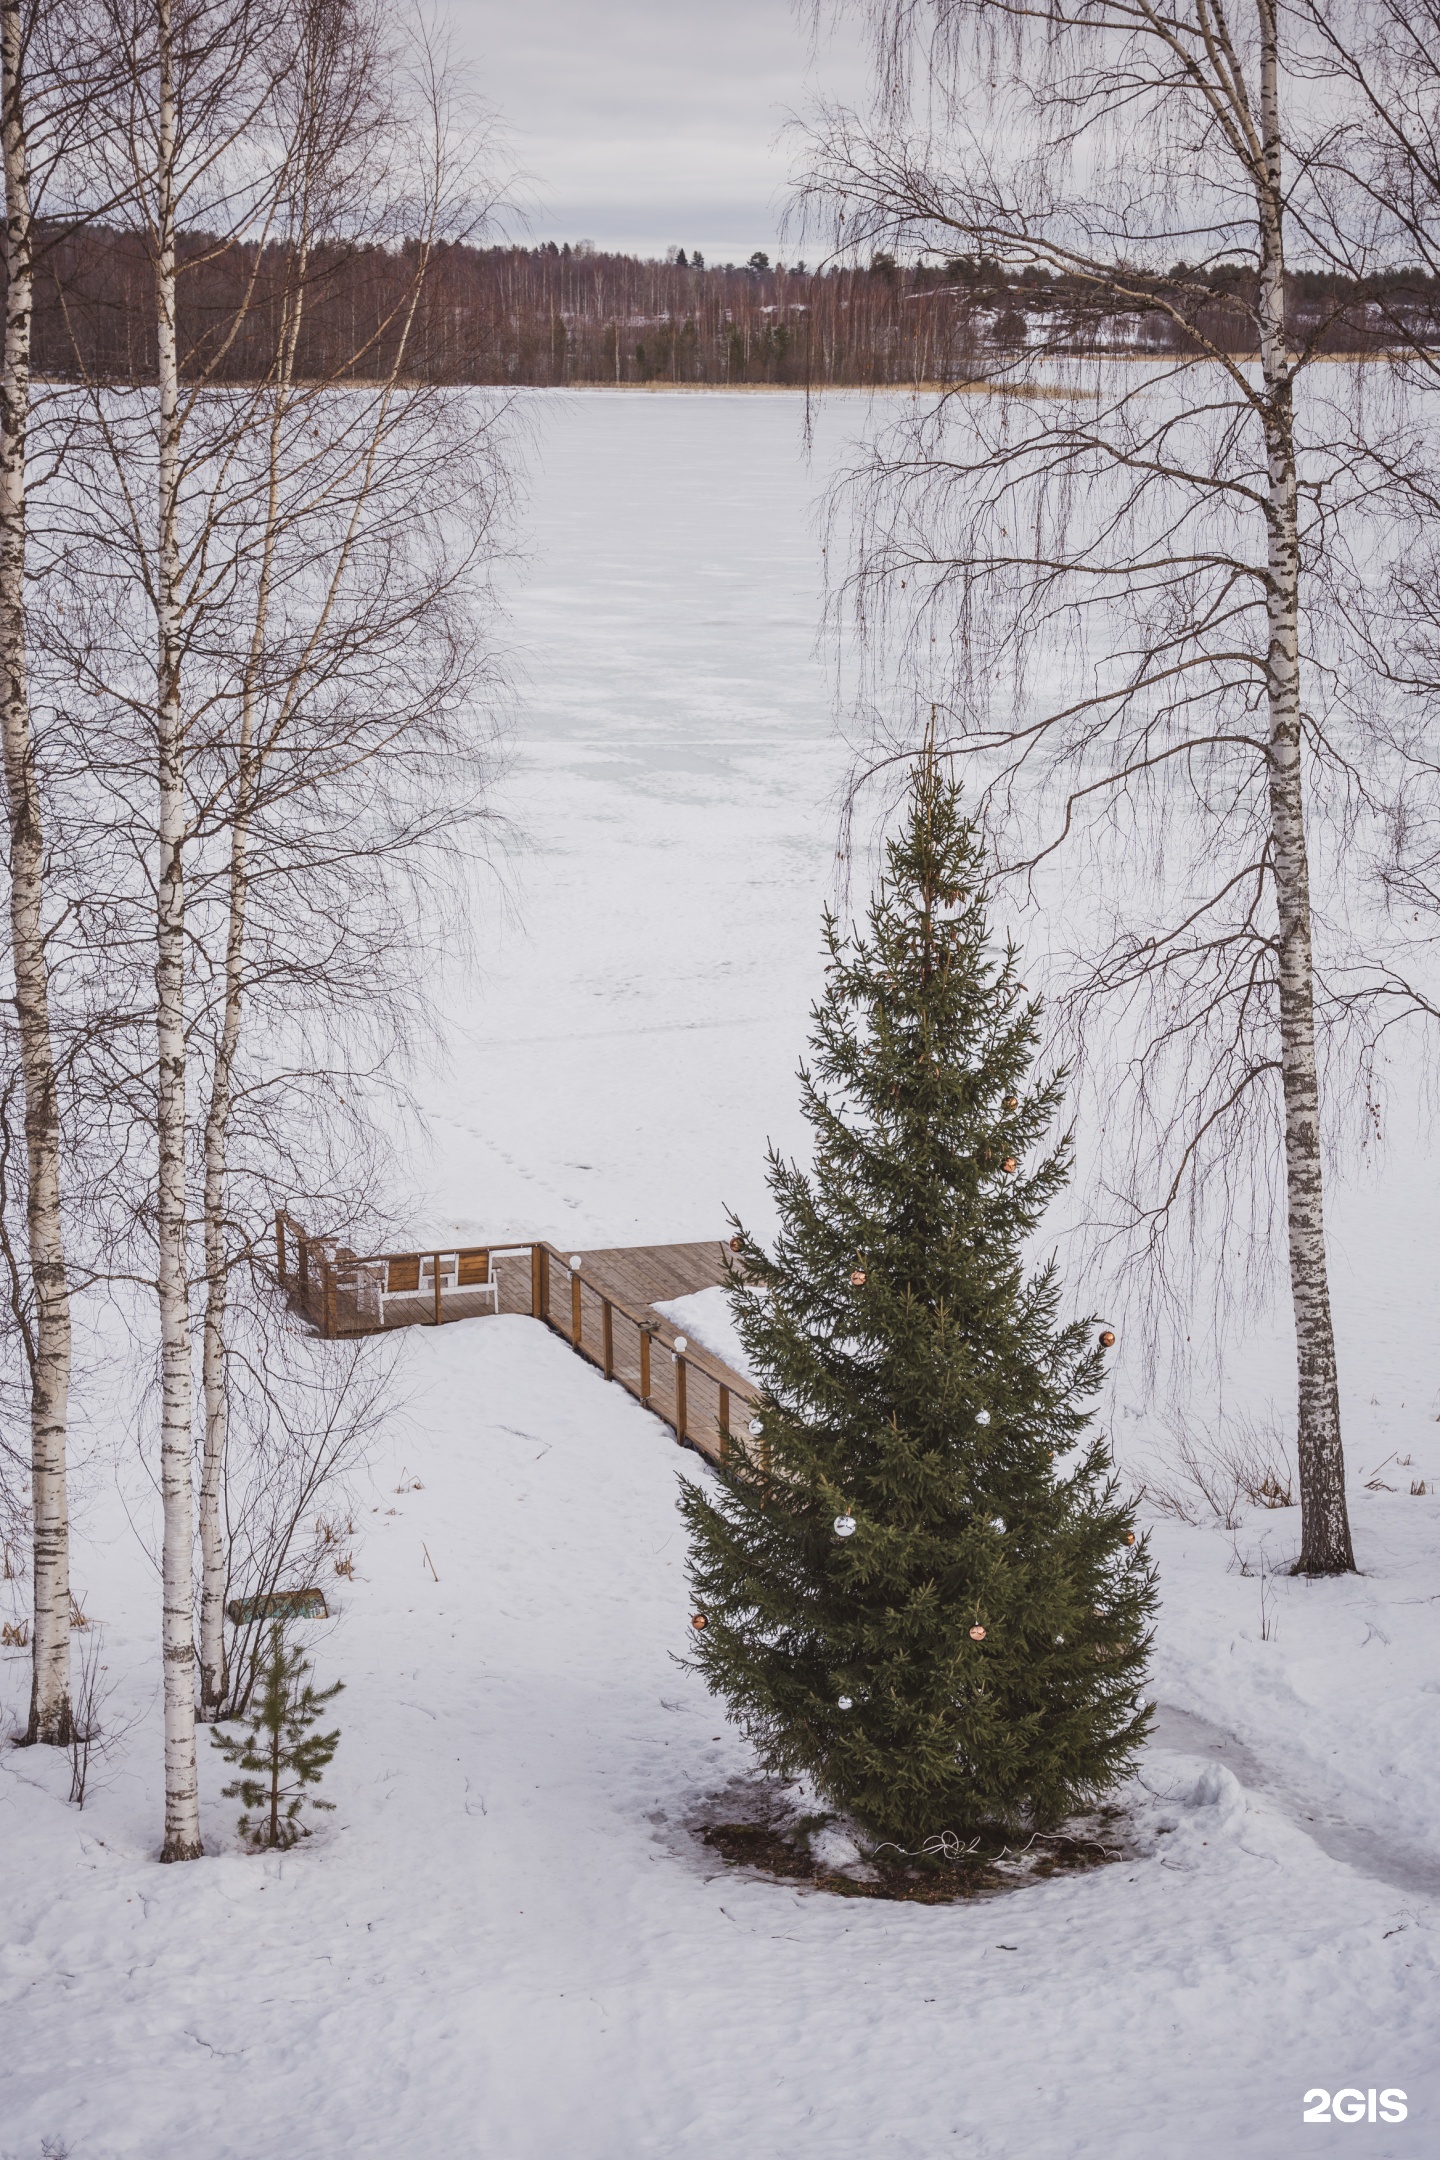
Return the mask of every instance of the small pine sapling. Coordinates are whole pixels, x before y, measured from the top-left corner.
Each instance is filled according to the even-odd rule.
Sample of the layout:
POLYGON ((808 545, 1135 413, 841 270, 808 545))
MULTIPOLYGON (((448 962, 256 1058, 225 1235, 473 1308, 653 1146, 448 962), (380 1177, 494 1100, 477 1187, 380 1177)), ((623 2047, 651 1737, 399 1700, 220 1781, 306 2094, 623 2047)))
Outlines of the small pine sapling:
POLYGON ((733 1312, 761 1393, 750 1438, 736 1438, 716 1488, 689 1487, 683 1500, 698 1624, 692 1659, 775 1772, 808 1774, 821 1793, 876 1836, 912 1847, 947 1833, 1048 1828, 1113 1787, 1132 1760, 1149 1724, 1142 1688, 1156 1594, 1153 1569, 1090 1413, 1111 1340, 1093 1320, 1061 1321, 1055 1263, 1027 1274, 1024 1247, 1069 1174, 1069 1136, 1046 1142, 1062 1100, 1063 1074, 1032 1082, 1040 1010, 1020 982, 1017 950, 989 941, 982 847, 937 756, 924 755, 864 931, 848 936, 827 916, 828 983, 813 1016, 813 1067, 800 1076, 815 1149, 808 1174, 771 1151, 768 1176, 782 1228, 770 1254, 740 1228, 733 1312))
POLYGON ((257 1686, 244 1732, 236 1738, 215 1730, 211 1741, 242 1774, 222 1791, 225 1798, 239 1797, 246 1811, 237 1827, 252 1849, 287 1849, 310 1830, 300 1819, 303 1805, 330 1810, 334 1804, 306 1793, 305 1788, 319 1783, 338 1746, 339 1731, 312 1733, 323 1706, 341 1692, 343 1681, 318 1691, 309 1683, 310 1663, 298 1647, 287 1642, 284 1622, 275 1622, 258 1665, 257 1686))

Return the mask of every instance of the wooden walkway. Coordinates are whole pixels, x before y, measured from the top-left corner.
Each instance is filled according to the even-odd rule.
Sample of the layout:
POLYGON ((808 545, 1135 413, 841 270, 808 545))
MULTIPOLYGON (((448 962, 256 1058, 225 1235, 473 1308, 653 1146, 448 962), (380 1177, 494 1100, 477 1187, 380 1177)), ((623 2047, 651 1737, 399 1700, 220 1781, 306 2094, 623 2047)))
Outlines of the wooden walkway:
POLYGON ((747 1420, 755 1394, 750 1382, 684 1336, 655 1306, 725 1282, 726 1248, 719 1242, 565 1252, 545 1242, 359 1256, 332 1240, 312 1238, 283 1210, 276 1219, 277 1274, 290 1303, 330 1339, 490 1315, 496 1311, 538 1319, 670 1425, 680 1442, 724 1462, 736 1419, 747 1420))

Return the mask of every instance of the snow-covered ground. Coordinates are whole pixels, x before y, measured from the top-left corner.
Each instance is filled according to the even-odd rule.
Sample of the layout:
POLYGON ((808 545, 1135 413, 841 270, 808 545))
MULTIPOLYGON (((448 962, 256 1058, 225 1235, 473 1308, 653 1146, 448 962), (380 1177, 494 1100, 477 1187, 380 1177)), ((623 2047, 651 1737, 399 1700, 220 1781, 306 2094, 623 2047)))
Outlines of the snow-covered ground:
MULTIPOLYGON (((1135 1858, 973 1906, 921 1908, 808 1894, 724 1870, 686 1825, 750 1772, 747 1750, 678 1659, 689 1635, 676 1479, 701 1474, 655 1421, 527 1320, 478 1320, 405 1337, 398 1354, 408 1397, 355 1500, 355 1581, 334 1581, 335 1621, 312 1630, 321 1683, 340 1676, 342 1745, 324 1788, 338 1806, 314 1840, 280 1861, 241 1855, 219 1764, 202 1763, 206 1861, 159 1869, 158 1585, 142 1544, 154 1499, 116 1431, 77 1494, 77 1589, 104 1633, 115 1727, 133 1721, 77 1814, 63 1765, 36 1751, 0 1753, 0 2160, 394 2160, 870 2159, 1103 2160, 1350 2151, 1403 2160, 1435 2149, 1440 1761, 1440 1499, 1408 1488, 1440 1477, 1431 1152, 1416 1140, 1370 1185, 1335 1196, 1336 1283, 1361 1576, 1316 1586, 1254 1571, 1294 1549, 1295 1511, 1247 1514, 1234 1531, 1159 1521, 1158 1731, 1133 1792, 1135 1858), (1406 2090, 1405 2124, 1301 2125, 1311 2087, 1406 2090)), ((515 641, 531 677, 509 807, 532 841, 517 874, 519 921, 479 920, 488 978, 454 1020, 452 1060, 420 1085, 429 1130, 414 1157, 429 1222, 490 1235, 547 1233, 572 1246, 722 1235, 727 1201, 764 1228, 763 1141, 799 1146, 794 1081, 834 853, 833 794, 843 767, 813 641, 821 566, 807 507, 863 400, 831 402, 806 469, 798 399, 596 395, 538 400, 532 563, 515 596, 515 641)), ((1286 1396, 1282 1340, 1267 1328, 1236 1355, 1251 1404, 1286 1396)), ((1121 1365, 1115 1404, 1122 1443, 1148 1431, 1139 1384, 1121 1365)), ((23 1652, 0 1659, 0 1714, 13 1726, 29 1685, 23 1652)), ((696 1306, 689 1332, 727 1323, 696 1306)))
MULTIPOLYGON (((1347 2151, 1417 2156, 1434 2150, 1437 1957, 1436 1513, 1422 1502, 1365 1495, 1356 1510, 1365 1577, 1337 1586, 1271 1585, 1274 1634, 1262 1641, 1257 1581, 1230 1571, 1227 1535, 1162 1526, 1161 1730, 1134 1796, 1141 1852, 1132 1861, 971 1906, 921 1908, 808 1894, 723 1869, 685 1824, 749 1766, 746 1749, 677 1657, 688 1635, 676 1477, 695 1468, 653 1420, 533 1323, 506 1317, 410 1337, 412 1403, 356 1509, 356 1581, 336 1583, 338 1618, 313 1630, 320 1679, 343 1676, 342 1745, 325 1787, 339 1807, 312 1842, 281 1860, 239 1854, 219 1769, 204 1765, 206 1862, 169 1870, 154 1864, 160 1801, 154 1579, 120 1513, 86 1545, 82 1581, 135 1728, 81 1815, 65 1805, 63 1763, 7 1750, 0 1785, 5 1875, 0 1981, 0 2156, 24 2160, 65 2148, 74 2160, 452 2160, 611 2160, 693 2154, 697 2160, 929 2160, 948 2152, 1028 2160, 1347 2151), (1301 2094, 1314 2086, 1405 2089, 1413 2112, 1403 2127, 1300 2128, 1301 2094)), ((6 1666, 7 1708, 18 1707, 23 1661, 6 1666)))
POLYGON ((657 1303, 656 1309, 691 1340, 749 1379, 754 1377, 731 1313, 728 1294, 722 1286, 657 1303))

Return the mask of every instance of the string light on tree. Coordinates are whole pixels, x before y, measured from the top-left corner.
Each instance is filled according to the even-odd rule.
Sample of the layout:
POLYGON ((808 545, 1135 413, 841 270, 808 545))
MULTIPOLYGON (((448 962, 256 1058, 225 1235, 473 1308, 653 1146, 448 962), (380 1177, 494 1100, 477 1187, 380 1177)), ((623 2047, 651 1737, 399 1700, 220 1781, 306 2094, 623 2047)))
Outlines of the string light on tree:
POLYGON ((711 1623, 692 1643, 692 1662, 745 1726, 768 1770, 807 1776, 820 1795, 878 1837, 912 1847, 945 1831, 1049 1828, 1123 1778, 1146 1730, 1139 1703, 1154 1593, 1152 1569, 1090 1412, 1106 1363, 1097 1320, 1061 1321, 1063 1287, 1053 1263, 1028 1276, 1025 1256, 1068 1173, 1062 1084, 1035 1072, 1039 1007, 1019 992, 1015 949, 991 943, 985 918, 986 861, 941 758, 926 753, 880 888, 856 931, 827 921, 828 964, 801 1083, 813 1168, 772 1153, 768 1178, 781 1229, 772 1252, 744 1236, 745 1280, 730 1293, 765 1432, 763 1473, 750 1450, 684 1490, 693 1601, 711 1623), (956 894, 953 925, 935 937, 935 900, 956 894), (1117 1646, 1103 1661, 1066 1648, 1078 1639, 1117 1646), (836 1726, 839 1672, 849 1690, 844 1731, 836 1726))

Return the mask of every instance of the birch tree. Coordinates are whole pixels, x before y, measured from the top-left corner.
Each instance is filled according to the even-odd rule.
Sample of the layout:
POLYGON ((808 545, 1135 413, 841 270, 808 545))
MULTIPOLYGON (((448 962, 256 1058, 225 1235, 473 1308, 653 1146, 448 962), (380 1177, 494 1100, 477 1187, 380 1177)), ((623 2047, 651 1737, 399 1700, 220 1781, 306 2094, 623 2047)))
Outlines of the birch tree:
POLYGON ((273 1452, 291 1402, 301 1492, 346 1452, 349 1413, 329 1419, 317 1454, 311 1388, 279 1384, 255 1272, 275 1204, 324 1193, 352 1217, 376 1152, 357 1099, 404 1041, 425 966, 424 865, 481 820, 488 753, 484 581, 505 489, 495 403, 414 380, 431 250, 487 207, 466 187, 437 54, 406 43, 384 12, 308 0, 176 14, 158 3, 123 46, 137 55, 114 140, 127 146, 131 197, 154 272, 154 393, 91 379, 79 391, 69 501, 50 538, 73 600, 46 651, 109 854, 91 901, 106 913, 111 1027, 88 1084, 116 1127, 113 1251, 151 1239, 160 1336, 168 1858, 195 1856, 194 1425, 201 1409, 199 1709, 214 1716, 228 1695, 223 1613, 231 1565, 227 1473, 235 1385, 263 1387, 265 1447, 273 1452), (335 270, 385 250, 387 304, 351 336, 304 337, 335 270), (219 263, 223 306, 187 298, 187 280, 219 263), (263 356, 257 377, 231 364, 240 348, 263 356))
POLYGON ((66 5, 39 7, 30 0, 4 0, 0 8, 0 127, 4 164, 4 344, 0 372, 0 723, 7 818, 10 952, 24 1112, 27 1295, 16 1302, 30 1393, 33 1583, 32 1688, 27 1741, 66 1745, 70 1726, 70 1614, 66 1453, 71 1364, 70 1292, 62 1202, 60 1080, 47 934, 47 811, 32 721, 27 630, 28 500, 32 439, 31 349, 37 263, 54 231, 52 197, 70 158, 83 144, 96 88, 74 12, 66 5))
POLYGON ((1342 275, 1366 282, 1369 314, 1384 337, 1384 365, 1367 370, 1371 392, 1357 426, 1356 454, 1370 461, 1387 518, 1383 537, 1361 564, 1344 599, 1347 625, 1367 664, 1364 692, 1400 762, 1401 778, 1383 864, 1392 938, 1383 975, 1355 990, 1377 1036, 1409 1023, 1440 1021, 1440 987, 1435 976, 1436 917, 1440 912, 1440 767, 1435 724, 1440 702, 1440 181, 1440 7, 1435 0, 1373 0, 1358 10, 1346 0, 1305 0, 1305 16, 1318 44, 1316 70, 1334 114, 1325 145, 1324 176, 1328 193, 1358 202, 1362 215, 1329 223, 1320 235, 1327 261, 1342 275))
MULTIPOLYGON (((280 189, 265 116, 295 52, 283 0, 108 0, 101 12, 106 40, 125 65, 98 151, 100 192, 122 199, 143 240, 153 279, 154 394, 137 398, 93 384, 86 417, 100 457, 108 459, 119 522, 111 537, 138 571, 153 653, 148 691, 135 682, 125 708, 149 750, 152 806, 130 830, 152 894, 151 978, 154 1277, 160 1342, 160 1480, 163 1514, 162 1597, 166 1799, 162 1860, 185 1861, 201 1854, 195 1738, 196 1702, 193 1445, 194 1399, 189 1195, 188 774, 194 713, 187 708, 194 584, 207 582, 211 566, 188 513, 187 493, 196 465, 224 458, 234 434, 206 402, 206 369, 236 331, 234 315, 197 354, 181 352, 181 273, 194 268, 195 250, 181 263, 182 233, 199 227, 212 247, 243 232, 262 243, 280 189)), ((139 775, 134 751, 126 761, 132 783, 139 775)))
POLYGON ((5 309, 3 375, 0 379, 0 711, 8 819, 10 935, 24 1101, 28 1261, 35 1309, 29 1335, 33 1530, 32 1687, 27 1740, 66 1745, 70 1728, 70 1617, 66 1453, 71 1337, 60 1184, 60 1118, 44 926, 45 823, 31 735, 25 626, 26 489, 35 241, 30 152, 31 112, 29 75, 36 15, 17 0, 4 0, 0 8, 5 186, 5 309))
POLYGON ((1109 865, 1110 925, 1079 980, 1076 1010, 1118 1035, 1131 1087, 1132 1148, 1159 1176, 1124 1201, 1151 1270, 1173 1225, 1192 1241, 1248 1242, 1231 1203, 1249 1189, 1250 1227, 1262 1247, 1268 1227, 1267 1145, 1275 1134, 1295 1335, 1302 1532, 1297 1571, 1320 1576, 1352 1569, 1326 1244, 1320 1031, 1311 865, 1318 805, 1324 830, 1382 811, 1363 750, 1333 738, 1325 698, 1334 653, 1319 597, 1338 529, 1365 511, 1370 484, 1349 427, 1335 422, 1310 367, 1344 332, 1328 322, 1300 343, 1286 324, 1287 248, 1336 216, 1321 184, 1326 142, 1302 86, 1317 40, 1283 0, 1187 0, 1167 9, 1138 0, 873 0, 878 92, 873 114, 823 113, 813 138, 802 198, 843 247, 976 256, 1043 275, 1053 304, 1018 351, 991 346, 988 398, 956 394, 906 417, 852 477, 860 534, 847 596, 872 653, 898 640, 918 699, 940 702, 952 754, 969 763, 1016 873, 1032 882, 1087 839, 1109 865))
MULTIPOLYGON (((217 685, 222 722, 208 746, 192 827, 198 843, 223 846, 225 861, 207 895, 224 948, 203 1128, 205 1285, 200 1666, 202 1715, 215 1716, 229 1697, 223 1630, 231 1560, 223 1523, 229 1419, 227 1324, 231 1282, 268 1231, 276 1191, 274 1135, 323 1113, 305 1076, 274 1049, 309 1013, 329 1011, 335 1041, 350 1048, 369 1030, 372 1064, 403 1044, 424 976, 425 865, 442 860, 453 887, 484 818, 490 747, 485 577, 508 490, 500 406, 431 381, 421 313, 436 244, 485 220, 491 203, 469 160, 455 154, 434 52, 423 44, 410 51, 410 79, 398 95, 394 51, 330 16, 313 21, 291 96, 292 190, 287 205, 271 379, 258 386, 242 443, 264 442, 252 469, 252 508, 233 523, 240 572, 205 641, 237 655, 232 680, 217 685), (310 305, 326 301, 320 243, 343 231, 351 249, 403 238, 407 274, 358 345, 331 345, 327 372, 298 371, 310 305), (252 1153, 237 1180, 231 1145, 240 1071, 252 1130, 265 1133, 263 1171, 252 1153), (256 1005, 269 1019, 268 1055, 242 1062, 242 1034, 256 1005), (326 924, 344 919, 343 946, 326 924)), ((369 1159, 351 1118, 345 1130, 355 1161, 369 1159)))

